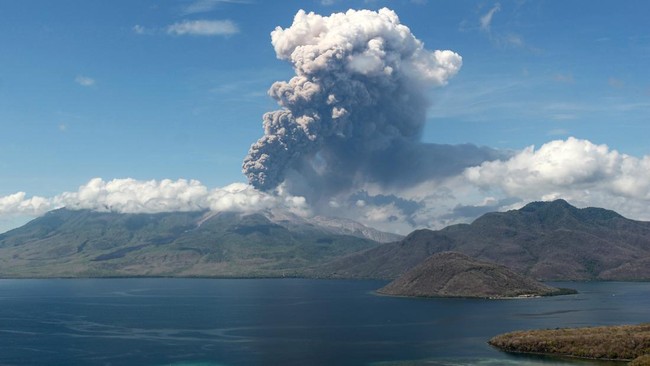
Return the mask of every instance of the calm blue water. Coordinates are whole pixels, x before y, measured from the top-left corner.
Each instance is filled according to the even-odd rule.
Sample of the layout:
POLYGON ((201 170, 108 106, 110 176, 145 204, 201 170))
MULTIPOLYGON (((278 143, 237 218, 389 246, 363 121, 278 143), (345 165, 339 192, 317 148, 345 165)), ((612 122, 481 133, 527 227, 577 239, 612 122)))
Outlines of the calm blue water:
POLYGON ((82 280, 0 280, 0 364, 97 365, 472 365, 604 365, 591 362, 575 362, 513 356, 499 352, 486 344, 487 339, 497 334, 518 329, 565 327, 650 322, 650 283, 560 283, 564 287, 577 288, 581 294, 550 298, 515 300, 425 299, 393 298, 373 295, 372 291, 384 285, 383 281, 342 281, 286 279, 223 280, 209 279, 86 279, 82 280))

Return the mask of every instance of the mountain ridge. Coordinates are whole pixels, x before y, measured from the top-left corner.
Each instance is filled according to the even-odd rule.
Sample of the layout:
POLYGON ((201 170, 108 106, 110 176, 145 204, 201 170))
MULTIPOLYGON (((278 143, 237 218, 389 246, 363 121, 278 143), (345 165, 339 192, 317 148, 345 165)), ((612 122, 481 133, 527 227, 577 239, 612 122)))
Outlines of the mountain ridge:
POLYGON ((322 273, 330 273, 333 277, 354 278, 377 278, 394 279, 433 254, 444 251, 458 251, 477 259, 491 261, 537 279, 549 280, 650 280, 650 234, 650 222, 628 220, 614 211, 598 208, 579 209, 562 200, 548 202, 533 202, 518 210, 488 213, 478 218, 470 224, 458 224, 434 231, 426 229, 416 230, 399 242, 386 244, 338 259, 321 267, 322 273))
MULTIPOLYGON (((284 225, 274 222, 261 213, 245 214, 225 212, 215 213, 206 211, 147 214, 126 214, 85 210, 60 209, 49 212, 19 228, 0 234, 0 277, 92 277, 115 276, 194 276, 225 277, 267 277, 302 276, 306 268, 341 255, 378 245, 376 241, 346 234, 331 227, 321 227, 310 223, 284 225)), ((379 232, 369 230, 373 235, 379 232)))
POLYGON ((532 202, 518 210, 485 214, 470 224, 457 224, 436 231, 424 229, 414 231, 400 241, 393 241, 396 237, 344 219, 308 218, 276 210, 248 214, 204 211, 149 214, 131 214, 61 209, 52 211, 22 226, 0 235, 0 277, 87 277, 120 276, 294 277, 395 279, 433 254, 445 251, 456 251, 479 260, 493 262, 539 280, 650 280, 650 222, 628 220, 614 211, 598 208, 577 208, 562 199, 550 202, 532 202), (380 245, 376 240, 389 241, 380 245))

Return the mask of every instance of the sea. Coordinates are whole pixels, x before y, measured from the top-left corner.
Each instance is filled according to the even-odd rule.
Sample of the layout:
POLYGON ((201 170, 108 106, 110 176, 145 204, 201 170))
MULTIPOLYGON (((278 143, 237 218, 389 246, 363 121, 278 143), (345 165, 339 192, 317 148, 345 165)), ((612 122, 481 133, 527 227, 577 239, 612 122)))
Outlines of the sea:
POLYGON ((650 321, 650 283, 602 282, 564 282, 551 285, 577 289, 579 294, 553 297, 500 300, 432 298, 428 299, 379 296, 373 291, 385 285, 386 281, 286 279, 204 279, 132 278, 128 279, 70 279, 0 280, 0 365, 163 365, 186 366, 267 365, 426 365, 450 366, 473 365, 617 365, 621 364, 507 354, 491 347, 486 343, 492 336, 512 330, 642 323, 650 321))

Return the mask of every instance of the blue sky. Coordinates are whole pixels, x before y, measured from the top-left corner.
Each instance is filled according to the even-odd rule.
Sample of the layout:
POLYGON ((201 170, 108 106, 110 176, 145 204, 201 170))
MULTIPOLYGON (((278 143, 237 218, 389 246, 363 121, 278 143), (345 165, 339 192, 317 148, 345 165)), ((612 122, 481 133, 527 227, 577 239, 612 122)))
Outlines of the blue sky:
MULTIPOLYGON (((132 178, 136 180, 195 179, 210 188, 246 181, 240 166, 251 144, 262 135, 261 115, 278 107, 266 92, 274 81, 288 79, 294 74, 289 63, 277 59, 268 35, 277 26, 288 27, 299 8, 324 15, 345 10, 391 8, 428 49, 450 49, 463 56, 463 68, 445 87, 433 89, 422 141, 440 144, 470 144, 514 151, 573 136, 640 159, 650 154, 650 71, 650 27, 647 22, 650 6, 646 1, 359 1, 239 1, 235 0, 139 1, 23 1, 0 1, 0 130, 0 197, 24 191, 27 196, 49 197, 76 190, 93 178, 132 178)), ((7 213, 0 228, 10 228, 28 216, 7 213)))

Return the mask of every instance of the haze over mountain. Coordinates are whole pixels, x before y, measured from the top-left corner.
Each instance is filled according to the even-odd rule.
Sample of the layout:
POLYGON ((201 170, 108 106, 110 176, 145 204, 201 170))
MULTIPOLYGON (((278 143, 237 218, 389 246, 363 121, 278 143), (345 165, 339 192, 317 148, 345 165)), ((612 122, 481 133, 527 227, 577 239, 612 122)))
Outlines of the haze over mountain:
POLYGON ((318 270, 322 273, 331 273, 334 277, 381 278, 393 279, 419 264, 432 254, 444 251, 457 251, 478 259, 491 261, 508 267, 519 273, 543 280, 650 280, 650 223, 627 219, 613 211, 599 208, 578 209, 562 199, 550 202, 533 202, 518 210, 485 214, 470 224, 453 225, 438 231, 417 230, 399 242, 387 244, 345 257, 328 264, 318 270))
POLYGON ((239 277, 300 276, 305 268, 349 253, 376 246, 377 241, 396 240, 398 236, 379 232, 354 222, 328 218, 305 219, 287 212, 270 211, 251 214, 205 211, 147 214, 125 214, 84 210, 57 209, 21 227, 0 235, 0 277, 84 277, 107 276, 194 276, 239 277))

